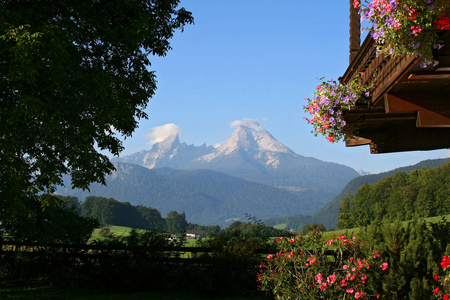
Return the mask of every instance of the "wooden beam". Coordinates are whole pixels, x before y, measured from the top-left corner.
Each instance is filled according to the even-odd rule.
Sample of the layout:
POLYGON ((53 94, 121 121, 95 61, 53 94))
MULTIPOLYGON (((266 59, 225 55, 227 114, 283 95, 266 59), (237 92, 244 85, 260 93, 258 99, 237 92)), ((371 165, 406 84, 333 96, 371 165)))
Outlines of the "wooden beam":
POLYGON ((450 79, 450 72, 443 71, 441 72, 420 72, 412 73, 408 76, 408 80, 414 80, 433 79, 450 79))
POLYGON ((416 126, 422 128, 432 127, 445 128, 450 128, 450 119, 440 114, 430 111, 418 111, 417 117, 416 126))
POLYGON ((413 93, 400 93, 386 94, 384 97, 385 107, 387 113, 395 113, 417 111, 431 111, 442 115, 445 117, 450 117, 450 94, 443 92, 417 92, 413 93))
POLYGON ((421 110, 424 108, 420 106, 398 97, 390 94, 385 94, 384 97, 384 101, 386 113, 401 112, 405 112, 421 110))
POLYGON ((355 137, 353 138, 352 138, 345 140, 345 146, 348 147, 352 147, 356 146, 367 145, 371 143, 371 140, 369 139, 364 138, 360 137, 355 137))
POLYGON ((349 30, 350 36, 349 40, 350 44, 349 49, 350 53, 349 60, 349 64, 351 64, 354 59, 357 55, 360 49, 361 40, 360 37, 361 28, 360 21, 360 17, 357 9, 353 7, 353 0, 350 0, 350 32, 349 30))
POLYGON ((450 148, 450 128, 419 128, 415 126, 415 121, 409 121, 400 123, 396 122, 389 124, 384 124, 380 127, 362 129, 358 132, 358 136, 371 140, 370 149, 371 153, 375 154, 382 153, 425 150, 430 150, 450 148))

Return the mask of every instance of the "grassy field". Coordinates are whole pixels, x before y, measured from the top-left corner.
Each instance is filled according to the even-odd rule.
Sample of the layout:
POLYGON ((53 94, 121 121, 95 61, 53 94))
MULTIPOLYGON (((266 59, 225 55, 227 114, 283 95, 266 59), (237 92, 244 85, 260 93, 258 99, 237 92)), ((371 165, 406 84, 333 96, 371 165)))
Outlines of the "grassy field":
MULTIPOLYGON (((351 228, 353 229, 348 229, 324 232, 324 237, 326 238, 330 237, 331 238, 335 236, 342 235, 353 235, 358 233, 360 229, 358 228, 351 228)), ((102 227, 102 228, 106 227, 110 229, 111 233, 112 233, 116 236, 127 236, 132 228, 128 227, 119 226, 115 226, 109 225, 111 226, 106 226, 102 227)), ((448 215, 425 218, 426 221, 434 223, 440 222, 444 217, 450 223, 450 214, 448 215)), ((99 228, 94 230, 91 240, 96 239, 101 239, 99 233, 101 228, 99 228)), ((186 241, 186 246, 195 246, 196 241, 194 239, 190 239, 186 241)), ((279 224, 273 227, 280 229, 286 229, 286 224, 279 224)), ((405 223, 409 221, 405 221, 405 223)))
MULTIPOLYGON (((132 229, 131 227, 117 226, 112 225, 108 225, 100 228, 95 229, 92 235, 91 240, 97 239, 101 239, 104 238, 99 235, 101 229, 105 228, 109 228, 111 233, 115 236, 127 236, 132 229)), ((139 230, 137 231, 145 231, 143 230, 137 229, 139 230)))
MULTIPOLYGON (((324 232, 323 236, 324 240, 333 238, 334 237, 341 235, 352 236, 356 234, 360 231, 360 228, 351 228, 353 229, 348 229, 333 231, 324 232)), ((441 222, 443 218, 448 222, 450 222, 450 214, 448 215, 425 218, 426 221, 432 223, 436 223, 441 222)), ((405 225, 411 221, 403 221, 402 223, 405 225)))

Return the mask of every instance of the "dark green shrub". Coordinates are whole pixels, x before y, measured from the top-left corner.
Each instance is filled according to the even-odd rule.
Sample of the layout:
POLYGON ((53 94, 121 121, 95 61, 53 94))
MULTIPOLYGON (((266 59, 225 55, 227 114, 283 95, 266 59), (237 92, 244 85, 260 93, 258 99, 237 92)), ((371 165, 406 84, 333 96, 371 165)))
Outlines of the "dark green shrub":
POLYGON ((376 221, 370 226, 364 229, 361 234, 361 238, 365 240, 371 248, 379 250, 379 254, 389 263, 389 267, 388 278, 379 277, 379 280, 374 282, 374 289, 380 289, 384 291, 386 295, 386 299, 406 299, 410 300, 415 299, 420 300, 433 298, 433 294, 434 282, 433 275, 438 272, 440 260, 449 248, 449 240, 450 224, 443 219, 440 223, 434 224, 430 224, 423 220, 417 218, 405 224, 398 220, 392 223, 376 221))

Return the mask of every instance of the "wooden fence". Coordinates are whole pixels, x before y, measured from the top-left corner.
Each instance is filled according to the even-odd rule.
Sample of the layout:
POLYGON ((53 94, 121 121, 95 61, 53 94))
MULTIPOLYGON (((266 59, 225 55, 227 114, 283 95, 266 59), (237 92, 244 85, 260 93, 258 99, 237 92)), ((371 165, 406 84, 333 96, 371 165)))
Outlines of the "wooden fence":
MULTIPOLYGON (((213 248, 201 247, 175 246, 156 247, 152 246, 127 246, 122 244, 116 245, 78 244, 70 245, 55 243, 42 244, 32 243, 24 243, 5 241, 0 246, 0 258, 13 257, 17 255, 33 257, 53 256, 58 255, 68 258, 68 257, 88 260, 97 259, 101 259, 112 256, 116 257, 126 257, 139 255, 142 258, 147 257, 158 262, 187 263, 208 263, 212 262, 200 254, 211 254, 215 252, 213 248)), ((251 254, 261 254, 261 258, 272 252, 267 249, 254 249, 251 254)))

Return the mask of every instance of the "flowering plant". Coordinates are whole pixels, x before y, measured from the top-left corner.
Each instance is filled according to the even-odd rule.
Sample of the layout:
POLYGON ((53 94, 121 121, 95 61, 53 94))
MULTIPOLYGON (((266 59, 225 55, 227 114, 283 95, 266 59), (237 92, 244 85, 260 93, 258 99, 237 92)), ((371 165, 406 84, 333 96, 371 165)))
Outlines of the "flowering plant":
POLYGON ((279 253, 268 255, 267 260, 261 263, 258 278, 261 290, 272 292, 276 299, 345 299, 352 298, 361 299, 378 298, 382 295, 369 287, 375 271, 384 273, 389 268, 388 263, 381 261, 378 252, 367 249, 364 243, 359 242, 355 237, 349 239, 344 235, 322 242, 322 234, 310 232, 306 235, 299 235, 291 239, 281 238, 276 241, 279 253))
POLYGON ((442 259, 440 264, 442 268, 446 273, 446 275, 441 278, 440 278, 438 274, 435 274, 434 277, 435 280, 440 283, 440 286, 436 287, 434 290, 434 294, 436 298, 440 299, 449 300, 450 298, 449 294, 450 292, 450 256, 444 255, 442 259))
POLYGON ((354 0, 353 7, 358 8, 362 20, 368 20, 373 24, 371 28, 364 28, 370 30, 372 38, 378 43, 378 51, 384 54, 391 54, 395 55, 410 54, 421 56, 420 66, 425 67, 430 64, 436 65, 440 62, 434 60, 432 48, 437 49, 442 47, 437 30, 450 30, 450 18, 445 15, 445 10, 450 7, 448 0, 378 0, 366 1, 366 5, 361 4, 360 0, 354 0))
POLYGON ((314 126, 313 132, 316 137, 319 133, 325 136, 329 142, 337 142, 343 138, 353 136, 352 128, 346 124, 343 114, 358 104, 369 104, 370 100, 370 92, 374 84, 363 85, 361 77, 365 73, 361 73, 352 81, 348 84, 338 84, 335 80, 324 81, 322 77, 322 83, 316 87, 316 92, 309 98, 304 98, 309 103, 303 107, 313 117, 309 118, 304 117, 308 122, 314 126))

